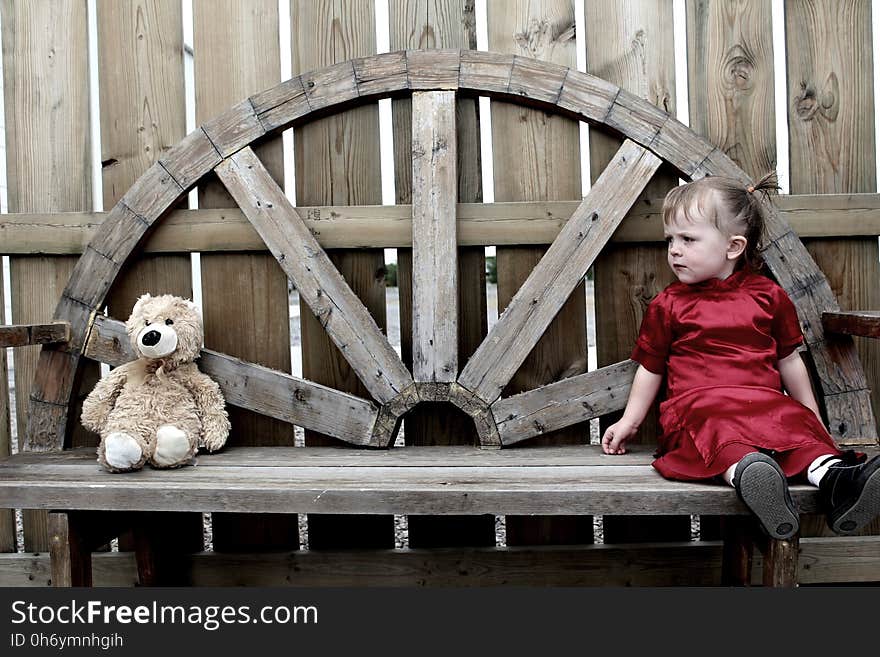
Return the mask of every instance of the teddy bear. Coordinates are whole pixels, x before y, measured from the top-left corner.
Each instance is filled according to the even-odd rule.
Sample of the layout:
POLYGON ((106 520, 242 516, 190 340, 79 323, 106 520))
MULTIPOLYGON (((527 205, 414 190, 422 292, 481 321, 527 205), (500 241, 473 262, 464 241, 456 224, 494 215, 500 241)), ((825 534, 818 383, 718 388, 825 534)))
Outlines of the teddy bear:
POLYGON ((199 357, 204 335, 201 315, 195 303, 176 296, 145 294, 138 299, 125 325, 127 334, 138 358, 111 371, 110 375, 101 379, 83 403, 81 421, 86 428, 99 434, 98 462, 111 473, 139 470, 147 463, 156 468, 175 468, 192 462, 200 445, 213 452, 224 446, 230 427, 223 396, 217 383, 200 371, 194 361, 199 357))

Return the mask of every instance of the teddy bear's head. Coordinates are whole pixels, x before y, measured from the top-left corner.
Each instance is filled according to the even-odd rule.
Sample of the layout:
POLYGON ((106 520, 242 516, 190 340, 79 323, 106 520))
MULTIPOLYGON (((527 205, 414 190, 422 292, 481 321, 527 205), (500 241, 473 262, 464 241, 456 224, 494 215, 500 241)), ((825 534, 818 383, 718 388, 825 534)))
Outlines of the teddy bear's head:
POLYGON ((126 324, 126 330, 133 347, 139 357, 151 359, 160 359, 172 366, 197 359, 203 342, 203 325, 201 316, 197 307, 193 302, 171 295, 153 296, 147 293, 138 299, 126 324))

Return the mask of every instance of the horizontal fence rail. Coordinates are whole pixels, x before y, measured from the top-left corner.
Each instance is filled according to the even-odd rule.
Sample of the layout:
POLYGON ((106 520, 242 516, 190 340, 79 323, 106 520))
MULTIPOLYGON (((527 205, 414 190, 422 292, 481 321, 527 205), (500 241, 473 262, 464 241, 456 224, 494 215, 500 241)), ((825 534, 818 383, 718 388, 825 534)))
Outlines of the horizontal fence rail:
MULTIPOLYGON (((533 202, 458 203, 458 246, 493 246, 544 245, 552 242, 579 205, 580 201, 543 201, 533 202)), ((363 248, 402 248, 412 246, 412 206, 389 205, 296 207, 297 211, 315 239, 324 249, 363 248)), ((265 251, 269 249, 239 208, 223 209, 173 210, 143 245, 143 253, 176 253, 238 251, 265 251)), ((780 215, 800 237, 829 239, 858 236, 880 236, 880 194, 829 194, 825 195, 779 195, 773 199, 780 215)), ((107 216, 107 212, 66 212, 45 214, 19 213, 0 215, 0 232, 2 255, 73 255, 82 253, 95 231, 107 216)), ((632 209, 610 239, 611 243, 663 242, 663 230, 661 217, 662 199, 645 199, 632 209)))

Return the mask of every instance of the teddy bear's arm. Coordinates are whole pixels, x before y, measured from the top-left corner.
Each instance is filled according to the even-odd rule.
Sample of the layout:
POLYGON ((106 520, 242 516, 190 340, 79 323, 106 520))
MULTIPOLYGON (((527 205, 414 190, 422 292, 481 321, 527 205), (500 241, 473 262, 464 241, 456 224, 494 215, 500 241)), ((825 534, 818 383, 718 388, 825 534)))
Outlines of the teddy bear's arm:
POLYGON ((183 383, 194 397, 202 424, 202 434, 200 438, 200 444, 212 452, 222 448, 228 437, 230 429, 230 424, 225 406, 225 400, 218 384, 192 364, 181 372, 183 383))
POLYGON ((112 370, 108 376, 100 379, 96 385, 83 402, 81 416, 81 421, 84 427, 91 431, 99 433, 105 424, 127 379, 127 370, 124 366, 112 370))

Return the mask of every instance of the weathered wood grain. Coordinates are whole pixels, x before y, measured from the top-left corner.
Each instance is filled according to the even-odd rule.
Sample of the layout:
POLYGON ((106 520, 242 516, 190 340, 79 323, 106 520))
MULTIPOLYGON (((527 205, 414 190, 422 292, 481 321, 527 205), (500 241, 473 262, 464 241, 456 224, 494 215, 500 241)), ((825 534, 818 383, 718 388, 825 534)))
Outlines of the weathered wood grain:
MULTIPOLYGON (((457 204, 459 246, 518 245, 551 244, 581 202, 572 200, 482 203, 464 202, 457 204)), ((304 223, 323 248, 408 248, 412 243, 412 207, 407 202, 392 206, 371 205, 296 207, 304 223)), ((140 247, 142 253, 234 251, 262 251, 267 248, 239 208, 224 209, 174 210, 146 236, 140 247)), ((780 217, 800 238, 829 238, 880 235, 880 194, 825 194, 821 195, 782 195, 773 199, 780 217)), ((108 214, 103 212, 61 212, 57 213, 17 213, 0 215, 0 229, 4 253, 10 255, 80 255, 108 214)), ((663 240, 661 211, 662 197, 638 202, 611 237, 610 243, 659 242, 663 240)), ((408 173, 404 178, 408 189, 410 177, 408 173)))
POLYGON ((421 50, 406 50, 408 81, 411 90, 454 90, 458 88, 461 51, 457 49, 434 48, 421 50))
POLYGON ((774 93, 774 77, 783 73, 774 71, 771 4, 768 0, 748 3, 726 2, 704 2, 689 0, 687 4, 688 66, 690 124, 693 131, 728 154, 750 176, 757 178, 776 166, 776 152, 774 93))
MULTIPOLYGON (((8 369, 7 368, 7 353, 4 348, 0 353, 0 460, 8 457, 12 451, 12 439, 8 369)), ((16 525, 15 515, 12 509, 0 510, 0 553, 15 552, 17 548, 16 525)), ((0 307, 5 308, 5 272, 0 267, 0 307)))
MULTIPOLYGON (((466 0, 410 0, 389 5, 390 43, 392 49, 451 47, 462 48, 459 81, 464 74, 465 60, 476 49, 476 26, 474 4, 466 0)), ((457 207, 458 254, 458 355, 459 365, 471 355, 486 335, 487 321, 485 249, 468 243, 462 231, 463 219, 460 203, 457 207)), ((474 420, 449 404, 423 403, 406 414, 406 445, 475 445, 479 440, 474 420)), ((412 516, 407 519, 410 547, 440 547, 454 545, 495 545, 495 518, 490 516, 412 516)), ((457 147, 458 153, 457 200, 470 203, 482 201, 481 161, 477 99, 459 93, 456 98, 457 147)), ((412 123, 410 98, 392 100, 395 189, 396 203, 410 203, 412 196, 412 123)), ((409 248, 397 248, 397 262, 402 358, 407 365, 412 364, 412 253, 409 248)), ((399 246, 410 247, 411 240, 399 246)))
POLYGON ((484 52, 471 49, 462 51, 460 57, 459 87, 463 90, 480 91, 491 91, 497 94, 505 95, 509 93, 511 75, 514 62, 514 55, 495 52, 484 52))
MULTIPOLYGON (((813 2, 786 5, 787 52, 789 61, 788 88, 791 99, 789 121, 792 174, 791 191, 812 193, 875 191, 873 103, 871 94, 872 79, 864 58, 869 49, 856 45, 870 42, 867 5, 849 2, 836 8, 813 2)), ((875 282, 880 273, 876 240, 838 240, 832 243, 806 245, 819 267, 827 276, 833 294, 827 306, 822 295, 816 295, 820 311, 834 311, 837 302, 843 310, 880 308, 880 290, 875 282)), ((867 382, 860 388, 876 388, 880 375, 880 350, 868 341, 858 345, 859 357, 837 359, 839 342, 818 354, 818 362, 833 364, 827 379, 833 380, 839 372, 848 380, 860 379, 859 360, 863 364, 867 382), (849 362, 855 363, 855 371, 847 371, 849 362)), ((872 399, 873 417, 858 412, 864 408, 859 402, 845 403, 837 394, 827 401, 839 406, 833 420, 829 409, 829 424, 835 436, 835 426, 846 425, 851 433, 867 435, 877 432, 874 419, 880 406, 880 399, 872 399)), ((819 317, 810 317, 806 320, 813 324, 819 317)))
POLYGON ((544 258, 521 287, 484 342, 462 371, 458 383, 477 394, 488 403, 494 402, 576 286, 581 280, 626 212, 659 167, 660 161, 654 155, 631 142, 626 142, 606 169, 548 251, 544 258))
POLYGON ((283 129, 298 119, 307 116, 311 111, 303 81, 302 76, 297 75, 268 90, 256 94, 250 97, 250 101, 262 124, 267 132, 283 129))
POLYGON ((251 150, 247 147, 222 163, 216 170, 224 184, 242 208, 315 314, 320 318, 327 333, 343 353, 363 383, 379 401, 388 402, 412 382, 411 377, 371 317, 300 220, 298 215, 251 150))
POLYGON ((385 96, 398 91, 409 90, 407 66, 407 56, 404 49, 390 54, 362 57, 354 60, 353 64, 358 86, 358 95, 362 97, 374 95, 385 96))
POLYGON ((843 312, 836 313, 828 312, 822 314, 822 324, 826 333, 835 333, 876 338, 880 337, 880 311, 853 311, 843 312))
MULTIPOLYGON (((200 353, 199 368, 219 384, 227 403, 274 418, 333 436, 354 444, 368 445, 378 410, 372 403, 348 394, 275 370, 246 362, 228 355, 205 349, 200 353)), ((97 315, 84 352, 86 357, 115 366, 122 365, 135 357, 122 322, 97 315)))
POLYGON ((80 538, 76 533, 75 529, 69 521, 69 514, 63 513, 50 513, 48 517, 49 547, 51 558, 51 580, 54 586, 60 587, 83 586, 92 586, 90 554, 84 553, 80 538))
MULTIPOLYGON (((25 3, 8 0, 1 4, 8 199, 8 212, 84 211, 92 209, 92 190, 90 168, 89 92, 87 6, 77 0, 63 0, 51 3, 25 3)), ((11 258, 12 322, 23 324, 41 323, 53 320, 53 310, 73 266, 68 258, 24 258, 11 258)), ((43 434, 47 440, 63 444, 66 437, 74 444, 87 440, 85 432, 68 424, 63 413, 51 412, 44 403, 35 408, 29 401, 33 379, 38 368, 38 347, 18 349, 15 358, 15 381, 18 436, 22 446, 36 443, 29 439, 27 425, 33 417, 35 424, 52 432, 43 434), (61 416, 61 424, 53 422, 61 416)), ((45 515, 24 511, 25 550, 47 548, 45 515)), ((82 383, 74 397, 88 392, 99 374, 93 367, 82 372, 82 383)), ((79 404, 68 393, 60 402, 75 415, 79 404)))
MULTIPOLYGON (((221 139, 217 147, 227 152, 239 146, 247 135, 260 133, 262 122, 253 118, 249 97, 281 82, 281 63, 278 4, 270 0, 243 3, 232 0, 198 0, 193 2, 194 62, 196 123, 205 125, 208 137, 226 132, 232 139, 221 139), (237 107, 229 119, 224 118, 231 106, 237 107)), ((204 254, 201 258, 202 290, 206 345, 221 352, 280 371, 291 371, 287 278, 270 254, 204 254), (229 307, 242 309, 230 315, 229 307)), ((242 517, 221 516, 213 518, 215 549, 298 549, 297 518, 242 517)), ((294 440, 292 427, 283 422, 233 407, 230 414, 233 442, 288 445, 294 440)), ((284 182, 283 147, 281 137, 262 143, 253 149, 279 186, 284 182)), ((199 208, 227 208, 236 206, 224 188, 211 177, 199 185, 199 208)))
MULTIPOLYGON (((599 0, 585 4, 587 71, 621 88, 610 110, 605 123, 647 146, 687 177, 700 166, 704 154, 714 152, 711 144, 702 143, 676 122, 676 85, 674 59, 673 9, 671 3, 655 0, 633 3, 619 3, 612 0, 599 0)), ((666 249, 655 245, 622 244, 606 249, 594 265, 597 360, 599 366, 609 365, 628 358, 635 342, 644 312, 652 297, 675 279, 666 261, 666 249)), ((684 540, 690 535, 688 518, 666 519, 658 526, 649 519, 618 519, 605 517, 606 540, 613 542, 652 540, 684 540)), ((605 131, 590 129, 590 178, 595 181, 618 147, 619 140, 605 131)), ((635 205, 639 208, 642 200, 663 197, 678 181, 678 175, 670 166, 663 166, 635 205)), ((660 429, 656 412, 651 411, 635 440, 653 444, 660 429)), ((617 418, 611 416, 600 422, 600 433, 617 418)))
MULTIPOLYGON (((745 3, 726 1, 708 3, 691 0, 687 6, 689 118, 693 130, 727 154, 750 176, 757 179, 776 166, 776 146, 774 95, 774 68, 771 7, 768 1, 745 3)), ((701 527, 714 523, 720 529, 717 519, 701 518, 701 527)), ((828 218, 823 218, 820 223, 828 225, 828 218)))
MULTIPOLYGON (((687 513, 748 514, 732 488, 719 484, 684 482, 663 479, 650 465, 544 466, 458 466, 333 466, 332 461, 300 467, 262 466, 226 466, 186 468, 160 472, 145 470, 119 477, 102 470, 96 463, 84 465, 57 463, 18 465, 16 456, 0 463, 0 505, 83 510, 234 511, 294 513, 503 514, 543 515, 608 513, 661 515, 687 513)), ((803 513, 817 510, 818 492, 813 486, 793 485, 792 498, 803 513)), ((230 448, 240 452, 249 448, 230 448)))
POLYGON ((458 189, 457 172, 457 147, 454 92, 415 92, 412 101, 412 134, 413 279, 413 379, 418 382, 454 382, 458 374, 458 276, 456 222, 455 209, 458 189))
MULTIPOLYGON (((186 132, 186 96, 184 80, 183 26, 182 7, 172 0, 139 1, 122 3, 102 1, 97 4, 98 52, 103 203, 105 208, 114 208, 129 188, 158 160, 180 189, 186 189, 206 172, 206 158, 219 157, 201 132, 201 140, 183 139, 186 132)), ((127 317, 137 299, 146 292, 156 295, 168 293, 192 298, 192 278, 189 254, 148 255, 136 249, 152 223, 126 210, 124 205, 116 207, 110 216, 114 218, 113 229, 97 239, 89 246, 123 264, 104 302, 112 316, 127 317)), ((201 518, 191 515, 186 522, 201 527, 201 518)), ((121 546, 124 550, 130 544, 123 537, 121 546)), ((98 435, 91 435, 92 444, 97 445, 98 435)))
POLYGON ((797 535, 788 540, 769 540, 764 554, 763 585, 767 587, 795 587, 797 583, 799 540, 799 536, 797 535))
MULTIPOLYGON (((301 74, 308 101, 313 107, 330 99, 331 93, 340 93, 360 107, 313 121, 294 130, 294 149, 297 201, 307 205, 381 203, 379 128, 378 103, 364 103, 360 95, 358 73, 351 59, 376 56, 375 3, 371 0, 354 3, 341 3, 334 0, 298 0, 291 3, 291 39, 292 73, 301 74), (338 74, 336 80, 325 74, 317 81, 309 71, 329 67, 338 74)), ((365 398, 371 394, 322 326, 322 320, 300 303, 303 352, 303 375, 309 379, 365 398)), ((393 519, 389 517, 361 518, 336 518, 312 516, 308 518, 310 547, 325 549, 349 547, 390 547, 393 543, 393 519)), ((331 254, 332 262, 382 330, 386 330, 385 277, 384 251, 374 249, 358 252, 344 251, 331 254)), ((314 432, 305 432, 306 445, 325 444, 333 440, 314 432)), ((342 107, 318 107, 317 112, 332 114, 342 107)), ((399 55, 385 55, 390 65, 399 60, 399 55)), ((397 421, 388 429, 395 430, 397 421)))
MULTIPOLYGON (((532 585, 536 581, 559 586, 718 586, 722 548, 719 542, 692 541, 621 546, 605 545, 568 547, 477 548, 358 551, 311 551, 264 554, 236 554, 200 553, 186 560, 193 586, 455 586, 532 585)), ((801 538, 797 581, 801 584, 854 583, 880 580, 880 562, 877 538, 870 537, 801 538)), ((47 553, 0 555, 0 585, 12 587, 41 587, 51 585, 51 572, 47 553)), ((134 552, 93 554, 93 581, 96 586, 128 587, 137 585, 134 552)), ((751 584, 761 584, 762 555, 756 554, 751 567, 751 584)))
POLYGON ((66 322, 55 322, 47 324, 0 326, 0 347, 17 347, 29 345, 49 344, 67 342, 70 335, 70 325, 66 322))
POLYGON ((202 129, 216 149, 225 158, 263 136, 266 132, 259 119, 250 100, 246 99, 216 117, 203 124, 202 129))
POLYGON ((540 388, 496 401, 491 408, 503 445, 507 445, 623 409, 626 403, 637 365, 632 360, 624 362, 547 385, 540 388))
MULTIPOLYGON (((537 101, 526 101, 527 96, 508 94, 517 104, 492 101, 491 106, 495 199, 505 201, 581 199, 583 195, 581 186, 579 129, 575 122, 564 116, 549 116, 537 101)), ((568 0, 544 0, 537 2, 521 0, 515 2, 487 2, 488 48, 493 51, 534 60, 529 66, 551 78, 562 67, 575 67, 577 61, 574 4, 568 0)), ((585 291, 579 284, 514 376, 503 394, 511 395, 558 380, 563 373, 576 374, 586 371, 587 361, 585 291)), ((508 516, 506 520, 508 544, 565 543, 591 542, 592 538, 592 518, 556 518, 548 521, 508 516)), ((545 253, 543 248, 518 247, 496 249, 498 313, 503 312, 545 253)), ((583 443, 589 434, 588 427, 581 424, 538 438, 541 443, 583 443)), ((514 76, 512 67, 507 87, 514 76)))

